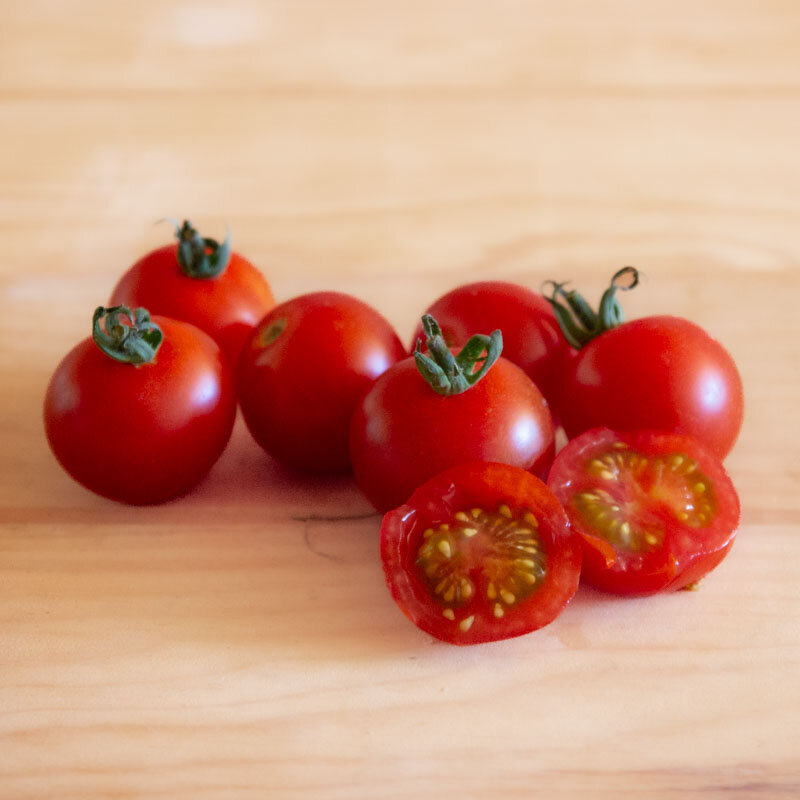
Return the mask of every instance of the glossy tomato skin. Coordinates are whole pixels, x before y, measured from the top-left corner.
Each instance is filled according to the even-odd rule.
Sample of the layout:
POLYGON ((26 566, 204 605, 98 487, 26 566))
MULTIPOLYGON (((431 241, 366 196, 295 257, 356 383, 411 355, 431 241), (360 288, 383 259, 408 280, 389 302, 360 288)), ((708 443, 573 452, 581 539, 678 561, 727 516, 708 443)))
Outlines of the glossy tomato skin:
POLYGON ((377 377, 405 354, 403 346, 390 324, 375 310, 353 297, 335 292, 318 292, 300 296, 279 305, 267 315, 251 336, 242 353, 238 379, 240 403, 246 423, 256 441, 271 455, 287 464, 305 470, 326 472, 347 470, 350 463, 348 451, 348 425, 356 404, 377 377))
MULTIPOLYGON (((517 365, 528 375, 547 400, 554 416, 560 414, 560 398, 561 376, 573 352, 560 329, 550 305, 543 296, 517 284, 500 281, 483 281, 459 286, 436 300, 426 312, 436 319, 449 346, 460 347, 475 333, 487 334, 498 328, 503 334, 503 356, 517 365)), ((418 339, 426 340, 419 324, 411 345, 413 351, 418 339)))
POLYGON ((554 456, 554 428, 546 402, 536 387, 519 367, 501 357, 476 384, 461 394, 443 396, 436 393, 419 373, 413 357, 400 361, 380 378, 356 408, 350 427, 350 453, 356 481, 366 496, 379 511, 386 511, 406 501, 417 487, 446 468, 468 461, 492 461, 514 465, 544 478, 554 456))
POLYGON ((726 456, 735 442, 742 424, 744 403, 741 378, 732 357, 720 344, 694 323, 673 316, 652 316, 625 323, 604 333, 587 344, 569 364, 565 373, 562 421, 570 439, 588 429, 601 426, 619 430, 651 429, 685 434, 701 441, 720 459, 726 456))
POLYGON ((468 462, 447 469, 418 488, 406 503, 385 515, 381 527, 381 556, 387 585, 393 598, 404 614, 422 630, 441 640, 460 645, 478 644, 527 634, 552 622, 569 602, 578 587, 581 559, 581 547, 558 500, 541 481, 525 470, 504 464, 468 462), (509 516, 518 517, 531 531, 524 514, 532 513, 536 520, 537 549, 546 568, 530 595, 508 607, 499 596, 489 601, 485 576, 479 564, 471 564, 467 573, 474 581, 475 589, 466 602, 457 604, 452 617, 445 616, 443 598, 432 591, 418 562, 419 552, 431 530, 447 524, 453 545, 452 558, 464 558, 456 548, 465 541, 458 536, 458 517, 465 509, 470 524, 481 525, 473 520, 471 509, 494 510, 504 505, 509 516), (494 612, 498 604, 505 610, 500 616, 494 612))
POLYGON ((717 457, 692 438, 677 434, 648 431, 623 432, 600 428, 585 432, 561 450, 551 469, 547 483, 565 507, 575 531, 581 536, 583 547, 582 579, 598 588, 615 594, 642 595, 685 587, 699 580, 719 564, 732 547, 740 519, 739 499, 731 481, 717 457), (614 500, 593 508, 603 513, 602 524, 607 525, 622 508, 617 524, 626 519, 635 532, 649 529, 660 534, 652 548, 621 547, 588 518, 577 502, 581 493, 590 492, 596 495, 598 489, 609 492, 614 500), (608 465, 600 464, 593 474, 592 467, 609 454, 633 465, 621 470, 623 485, 614 486, 602 472, 608 465), (713 511, 702 525, 693 515, 702 511, 705 501, 713 511), (682 520, 679 515, 683 511, 688 520, 682 520), (670 506, 670 498, 680 503, 670 506))
POLYGON ((89 337, 80 343, 61 361, 50 381, 44 401, 44 422, 49 445, 64 469, 87 489, 110 499, 131 504, 155 504, 185 493, 203 478, 221 454, 229 439, 236 412, 234 375, 214 340, 190 324, 156 316, 152 319, 161 327, 164 338, 153 362, 137 366, 120 363, 106 356, 89 337))
POLYGON ((203 330, 217 342, 231 365, 235 368, 243 344, 258 323, 274 306, 274 300, 270 287, 258 269, 236 252, 232 252, 227 266, 221 274, 215 277, 202 279, 189 277, 183 273, 177 259, 177 244, 172 244, 153 251, 134 264, 121 278, 112 293, 109 306, 145 307, 153 313, 188 322, 203 330))

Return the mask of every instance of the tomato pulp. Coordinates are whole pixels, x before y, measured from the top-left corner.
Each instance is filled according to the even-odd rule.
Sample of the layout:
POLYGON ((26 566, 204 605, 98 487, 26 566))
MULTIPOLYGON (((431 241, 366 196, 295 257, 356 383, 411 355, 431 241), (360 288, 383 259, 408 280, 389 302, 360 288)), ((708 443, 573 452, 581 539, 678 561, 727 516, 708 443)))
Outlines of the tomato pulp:
POLYGON ((740 507, 736 491, 720 462, 697 441, 683 435, 643 431, 617 432, 607 429, 591 429, 572 441, 557 456, 547 482, 564 506, 576 531, 581 535, 584 549, 583 578, 598 588, 621 594, 647 594, 667 589, 678 589, 694 583, 718 565, 731 548, 739 521, 740 507))
POLYGON ((581 556, 580 545, 557 498, 540 480, 520 468, 501 464, 474 462, 451 467, 418 488, 407 502, 384 516, 381 531, 381 556, 388 588, 401 610, 416 626, 439 639, 462 646, 519 636, 548 624, 561 612, 577 590, 581 556))

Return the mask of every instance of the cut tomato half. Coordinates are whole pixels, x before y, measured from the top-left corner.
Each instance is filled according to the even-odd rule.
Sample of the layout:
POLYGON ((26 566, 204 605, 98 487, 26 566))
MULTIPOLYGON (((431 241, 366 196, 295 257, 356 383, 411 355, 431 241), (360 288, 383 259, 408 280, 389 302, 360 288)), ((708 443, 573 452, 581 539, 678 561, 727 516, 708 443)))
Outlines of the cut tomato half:
POLYGON ((481 643, 523 635, 550 623, 564 609, 578 587, 582 549, 558 500, 543 482, 521 468, 494 463, 468 462, 444 471, 418 488, 407 503, 384 515, 381 531, 381 555, 388 588, 403 613, 421 629, 441 640, 461 645, 481 643))
POLYGON ((586 432, 569 442, 555 460, 547 482, 564 506, 574 529, 580 534, 584 550, 582 576, 588 583, 607 591, 622 594, 648 594, 668 589, 677 589, 693 584, 717 566, 732 546, 740 516, 739 496, 719 460, 692 438, 676 434, 647 431, 617 432, 601 427, 586 432))

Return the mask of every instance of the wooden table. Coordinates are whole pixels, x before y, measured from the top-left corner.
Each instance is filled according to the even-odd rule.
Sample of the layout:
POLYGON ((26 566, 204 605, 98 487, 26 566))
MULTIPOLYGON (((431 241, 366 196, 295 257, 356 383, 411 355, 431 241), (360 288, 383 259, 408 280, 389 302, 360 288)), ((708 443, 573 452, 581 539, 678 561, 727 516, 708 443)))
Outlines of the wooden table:
POLYGON ((800 448, 797 413, 800 402, 800 11, 796 2, 466 2, 140 2, 4 3, 0 56, 0 359, 3 387, 0 402, 0 798, 304 798, 675 797, 797 798, 800 794, 800 448), (48 377, 61 356, 88 331, 89 315, 134 258, 170 236, 154 219, 183 214, 218 236, 230 222, 236 245, 265 270, 279 299, 322 287, 351 292, 381 309, 407 338, 425 304, 456 283, 493 276, 537 287, 545 277, 572 278, 595 297, 613 270, 630 262, 645 270, 646 283, 625 299, 631 316, 670 311, 698 321, 726 344, 741 366, 747 397, 746 425, 727 464, 743 499, 743 524, 732 554, 699 591, 628 601, 582 590, 557 623, 527 638, 468 649, 447 647, 420 633, 401 616, 384 587, 376 550, 379 521, 348 479, 297 478, 266 459, 239 423, 224 457, 193 495, 161 507, 134 509, 105 502, 76 486, 59 470, 44 442, 39 407, 48 377))

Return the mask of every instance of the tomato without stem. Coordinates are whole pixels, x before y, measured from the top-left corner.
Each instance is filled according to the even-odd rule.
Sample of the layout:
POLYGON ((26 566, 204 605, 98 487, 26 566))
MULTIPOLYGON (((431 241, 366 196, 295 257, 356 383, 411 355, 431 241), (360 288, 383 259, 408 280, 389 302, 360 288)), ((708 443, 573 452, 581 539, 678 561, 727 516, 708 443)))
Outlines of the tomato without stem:
POLYGON ((216 341, 232 365, 236 365, 243 344, 255 326, 274 305, 274 299, 269 285, 259 270, 237 252, 231 251, 227 241, 220 245, 211 239, 201 237, 187 220, 176 232, 179 242, 153 251, 134 264, 121 278, 112 292, 110 305, 144 306, 154 313, 189 322, 204 331, 216 341))
POLYGON ((508 465, 472 462, 450 468, 419 487, 407 503, 385 515, 381 529, 381 556, 388 588, 403 613, 420 628, 439 639, 461 645, 481 643, 523 635, 550 623, 563 609, 577 590, 581 558, 580 545, 558 500, 542 482, 524 470, 508 465))
MULTIPOLYGON (((554 433, 552 421, 546 402, 537 388, 519 367, 501 357, 470 387, 452 394, 438 394, 421 374, 415 357, 402 360, 380 377, 357 406, 350 427, 350 453, 357 484, 379 511, 386 511, 404 502, 419 485, 446 468, 467 461, 493 461, 513 465, 544 477, 554 457, 554 433)), ((438 346, 448 349, 440 338, 438 346)))
MULTIPOLYGON (((225 448, 234 422, 236 406, 234 377, 215 341, 190 324, 155 316, 146 326, 156 325, 164 335, 150 363, 123 363, 104 353, 90 337, 79 344, 60 362, 48 386, 44 403, 44 420, 48 441, 59 462, 75 480, 94 492, 111 499, 132 504, 158 503, 187 492, 206 474, 225 448)), ((121 337, 131 326, 123 320, 118 331, 121 337)))
POLYGON ((349 468, 348 425, 356 404, 377 377, 405 354, 403 346, 389 323, 376 311, 354 297, 334 292, 319 292, 298 297, 281 304, 268 314, 251 336, 242 353, 238 379, 240 403, 246 423, 257 442, 270 454, 289 465, 313 471, 335 471, 349 468))
POLYGON ((732 545, 739 522, 739 501, 733 485, 717 458, 692 438, 676 434, 642 431, 625 433, 600 428, 588 431, 572 441, 560 452, 551 469, 548 484, 565 507, 574 528, 583 538, 583 578, 598 588, 621 594, 648 594, 667 589, 677 589, 696 582, 720 563, 732 545))
POLYGON ((742 424, 744 404, 742 382, 734 361, 725 349, 696 324, 681 318, 665 315, 623 322, 622 311, 615 297, 616 290, 633 288, 638 282, 638 272, 629 267, 617 272, 595 315, 579 294, 556 284, 551 301, 567 334, 580 349, 576 357, 568 362, 564 373, 562 395, 562 422, 569 437, 573 437, 588 429, 603 426, 619 430, 653 429, 689 435, 701 441, 719 458, 724 458, 734 445, 742 424))
MULTIPOLYGON (((517 284, 499 281, 484 281, 459 286, 436 300, 426 312, 435 318, 439 324, 446 343, 451 347, 462 347, 474 331, 503 330, 503 356, 521 368, 531 379, 547 400, 552 412, 558 416, 560 412, 560 397, 561 375, 572 353, 571 348, 560 329, 553 311, 544 296, 517 284)), ((423 335, 422 326, 418 326, 411 349, 423 335)))

